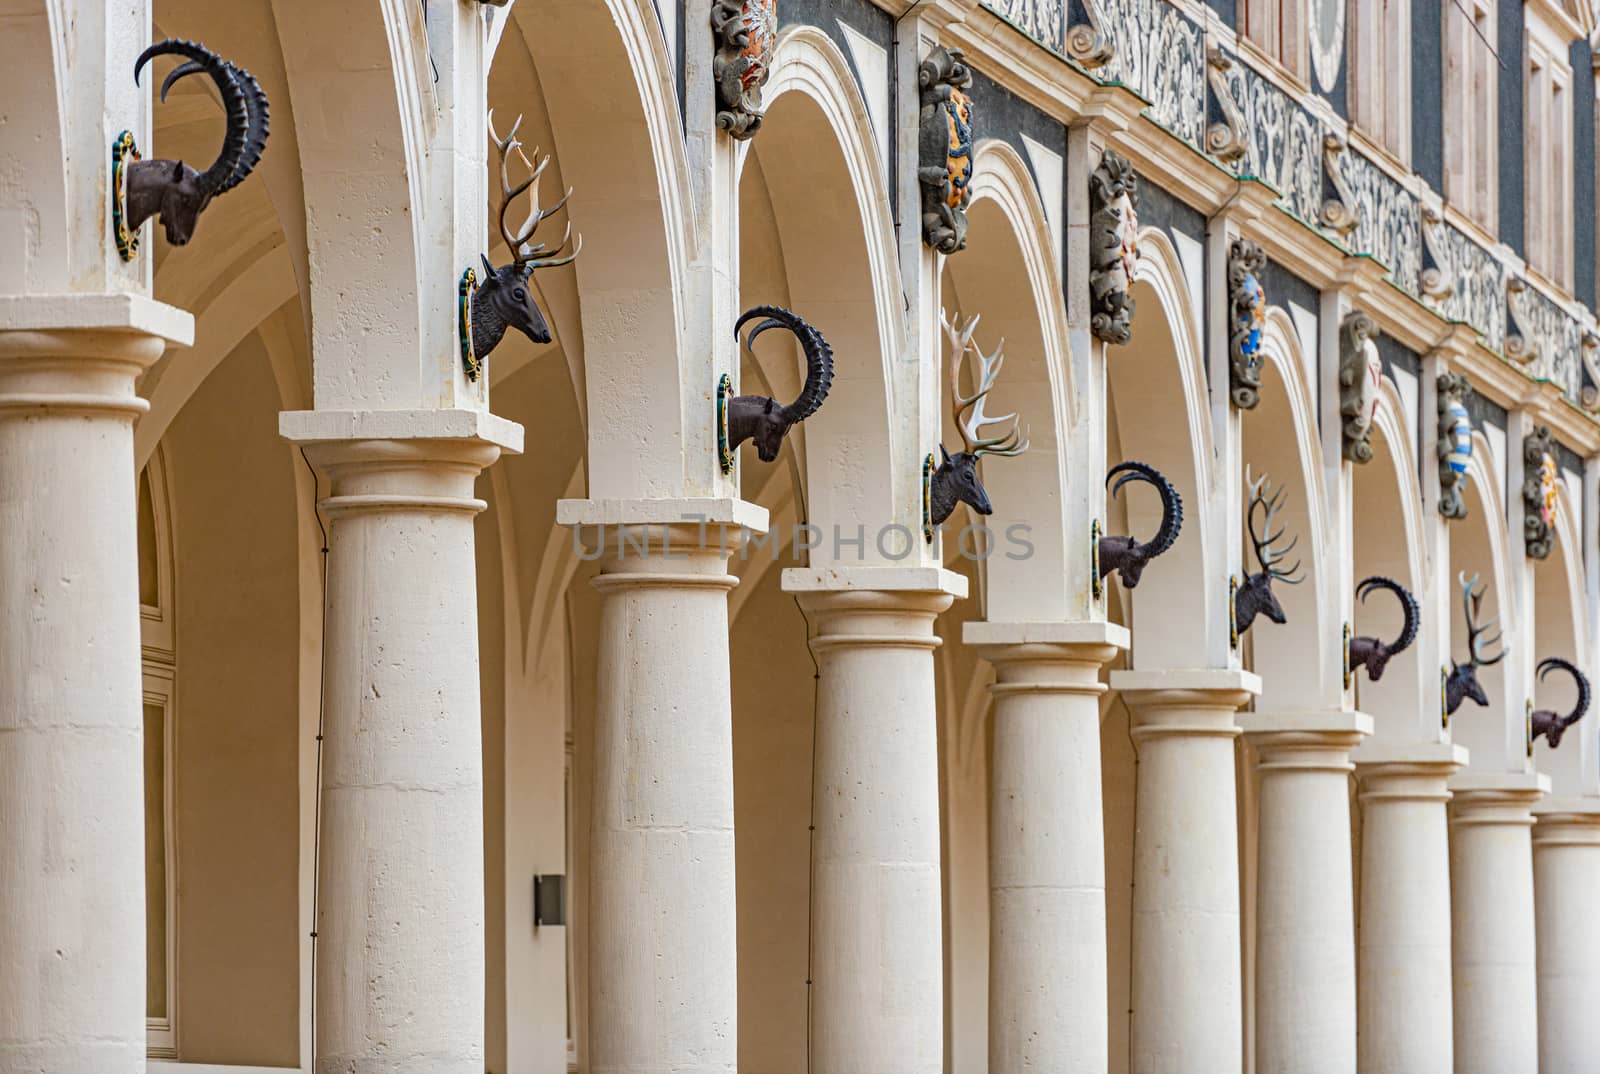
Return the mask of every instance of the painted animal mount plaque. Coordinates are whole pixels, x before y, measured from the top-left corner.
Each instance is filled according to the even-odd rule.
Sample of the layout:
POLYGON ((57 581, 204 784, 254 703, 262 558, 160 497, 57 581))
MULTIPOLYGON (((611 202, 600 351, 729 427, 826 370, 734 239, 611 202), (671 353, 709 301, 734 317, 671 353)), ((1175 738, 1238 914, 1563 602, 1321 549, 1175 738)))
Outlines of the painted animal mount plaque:
POLYGON ((1143 569, 1154 559, 1170 549, 1179 536, 1183 520, 1182 498, 1169 480, 1151 465, 1135 461, 1125 461, 1113 467, 1107 474, 1106 482, 1114 497, 1129 482, 1145 482, 1156 488, 1161 498, 1163 513, 1161 524, 1150 541, 1142 542, 1131 536, 1103 536, 1098 539, 1098 574, 1102 579, 1113 571, 1118 572, 1124 586, 1135 589, 1141 579, 1143 569))
POLYGON ((140 160, 130 133, 124 132, 113 148, 113 229, 120 255, 129 261, 137 250, 137 233, 145 221, 159 214, 169 243, 177 247, 190 242, 200 216, 215 198, 241 184, 259 163, 269 134, 270 120, 267 98, 249 72, 228 62, 204 46, 191 41, 167 40, 150 45, 136 60, 134 78, 137 86, 142 70, 155 56, 176 55, 186 60, 168 74, 159 92, 163 104, 171 87, 190 74, 204 74, 213 81, 226 116, 226 131, 219 155, 203 173, 178 160, 140 160))
POLYGON ((1275 580, 1294 586, 1304 581, 1304 576, 1295 574, 1301 565, 1298 560, 1287 569, 1279 566, 1298 542, 1298 536, 1280 548, 1273 547, 1285 534, 1287 525, 1273 529, 1279 511, 1285 503, 1283 490, 1273 491, 1268 476, 1253 480, 1247 467, 1245 478, 1249 497, 1246 518, 1247 527, 1260 570, 1247 575, 1234 597, 1235 636, 1243 636, 1260 614, 1280 625, 1286 623, 1286 616, 1271 585, 1275 580))
POLYGON ((982 353, 973 341, 979 319, 976 315, 959 326, 949 318, 942 321, 950 347, 950 386, 955 423, 965 448, 953 457, 940 445, 941 464, 931 473, 928 495, 929 519, 935 527, 948 519, 958 503, 966 503, 976 514, 986 516, 992 513, 992 505, 978 475, 978 460, 984 456, 1017 456, 1029 447, 1025 431, 1019 435, 1019 416, 1014 413, 990 417, 984 408, 1004 363, 1003 339, 989 356, 982 353), (971 396, 961 392, 961 370, 969 353, 976 358, 976 381, 971 396), (999 436, 983 436, 985 425, 1006 425, 999 436))
POLYGON ((531 242, 541 222, 563 208, 573 192, 569 189, 550 209, 541 208, 539 197, 540 180, 551 159, 546 155, 535 168, 523 152, 517 134, 522 122, 520 115, 504 140, 494 131, 492 111, 488 119, 489 135, 497 150, 502 191, 498 217, 499 230, 513 258, 509 264, 496 268, 481 254, 484 277, 479 281, 471 268, 462 277, 460 291, 460 342, 465 373, 469 380, 477 380, 487 357, 500 344, 508 328, 516 328, 535 344, 548 344, 552 339, 549 325, 534 296, 531 281, 535 270, 568 265, 580 254, 582 243, 580 235, 569 254, 561 254, 573 240, 570 219, 560 242, 552 249, 531 242), (528 217, 514 230, 506 218, 515 199, 531 190, 528 217), (509 174, 509 159, 513 153, 520 159, 528 177, 513 186, 509 174))
POLYGON ((1122 345, 1130 342, 1135 304, 1131 291, 1138 265, 1137 177, 1128 159, 1108 149, 1090 178, 1091 219, 1089 240, 1090 274, 1091 330, 1096 337, 1107 342, 1122 345))
POLYGON ((967 212, 974 162, 973 103, 969 94, 973 79, 960 50, 935 46, 919 66, 920 105, 918 178, 922 192, 922 231, 924 243, 947 256, 966 248, 967 212))
POLYGON ((1420 622, 1420 609, 1416 598, 1400 583, 1384 576, 1373 576, 1365 579, 1356 587, 1355 594, 1363 603, 1372 592, 1386 590, 1393 593, 1401 605, 1403 623, 1400 632, 1392 643, 1373 636, 1355 636, 1348 640, 1348 666, 1353 670, 1358 667, 1365 668, 1371 681, 1379 681, 1391 659, 1411 646, 1415 640, 1420 622))
POLYGON ((716 125, 736 140, 749 140, 759 129, 762 122, 762 88, 768 80, 777 33, 777 0, 713 0, 711 7, 711 26, 715 41, 713 75, 717 96, 716 125))
POLYGON ((774 462, 787 434, 793 426, 816 413, 828 395, 833 377, 833 352, 819 331, 791 311, 777 306, 756 306, 743 313, 734 326, 735 338, 739 337, 747 322, 760 319, 744 340, 745 347, 753 353, 756 339, 771 328, 785 329, 797 339, 806 358, 807 370, 804 384, 797 398, 786 406, 769 397, 753 395, 735 396, 728 401, 726 409, 727 430, 726 443, 729 454, 746 440, 753 440, 762 462, 774 462))

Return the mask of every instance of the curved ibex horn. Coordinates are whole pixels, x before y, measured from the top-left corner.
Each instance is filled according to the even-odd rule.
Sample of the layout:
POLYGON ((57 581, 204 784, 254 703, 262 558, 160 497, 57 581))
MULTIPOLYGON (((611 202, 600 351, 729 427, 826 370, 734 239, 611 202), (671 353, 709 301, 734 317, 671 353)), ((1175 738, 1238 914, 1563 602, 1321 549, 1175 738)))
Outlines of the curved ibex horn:
POLYGON ((1404 620, 1400 635, 1391 643, 1381 643, 1388 656, 1394 656, 1408 648, 1414 642, 1420 619, 1420 609, 1415 597, 1403 586, 1394 580, 1383 576, 1370 576, 1356 586, 1355 595, 1364 602, 1371 592, 1381 589, 1393 592, 1401 603, 1404 620))
POLYGON ((744 341, 746 348, 752 348, 758 336, 770 328, 779 327, 787 329, 798 339, 807 358, 807 377, 800 394, 794 401, 783 408, 783 418, 792 424, 805 420, 818 410, 829 393, 833 376, 833 352, 820 333, 802 318, 781 306, 756 306, 744 312, 735 323, 734 333, 737 340, 746 322, 756 318, 765 318, 744 341))
POLYGON ((136 85, 145 65, 157 55, 180 55, 190 60, 169 74, 162 87, 161 98, 165 100, 167 92, 176 81, 190 74, 202 72, 209 75, 218 88, 227 117, 227 129, 223 145, 217 158, 199 178, 200 184, 214 195, 228 190, 242 182, 258 163, 269 132, 270 120, 265 96, 256 80, 246 71, 229 63, 203 45, 186 40, 167 40, 150 45, 137 59, 134 72, 136 85))
POLYGON ((1167 478, 1152 466, 1132 460, 1119 463, 1107 472, 1106 483, 1114 497, 1128 482, 1142 481, 1152 484, 1158 491, 1162 501, 1163 511, 1162 522, 1157 532, 1149 542, 1138 545, 1140 557, 1152 559, 1166 552, 1178 538, 1183 520, 1183 511, 1181 495, 1167 478), (1113 486, 1112 479, 1122 475, 1113 486))
POLYGON ((1562 719, 1563 725, 1569 726, 1577 721, 1585 714, 1590 702, 1590 687, 1586 676, 1572 663, 1562 658, 1552 657, 1542 660, 1537 666, 1538 676, 1541 682, 1549 670, 1558 669, 1565 671, 1571 675, 1578 690, 1578 698, 1571 712, 1562 719))

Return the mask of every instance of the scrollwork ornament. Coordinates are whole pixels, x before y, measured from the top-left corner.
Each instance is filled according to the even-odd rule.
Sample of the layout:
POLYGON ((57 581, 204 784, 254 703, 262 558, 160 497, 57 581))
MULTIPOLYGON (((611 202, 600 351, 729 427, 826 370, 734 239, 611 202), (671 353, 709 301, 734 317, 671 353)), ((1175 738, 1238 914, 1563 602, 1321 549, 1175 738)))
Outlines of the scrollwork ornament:
POLYGON ((1205 148, 1208 153, 1220 160, 1231 163, 1245 157, 1249 147, 1249 135, 1243 110, 1232 94, 1227 75, 1235 62, 1234 58, 1220 48, 1212 47, 1207 50, 1207 77, 1222 120, 1207 127, 1205 148))
POLYGON ((1356 195, 1344 172, 1341 156, 1348 147, 1343 137, 1329 132, 1323 139, 1324 174, 1334 194, 1324 199, 1319 210, 1319 221, 1323 227, 1341 236, 1347 236, 1361 225, 1362 214, 1356 195))
POLYGON ((973 79, 960 50, 935 46, 919 66, 919 90, 920 94, 918 179, 922 192, 922 233, 925 244, 947 256, 965 248, 974 146, 972 101, 968 93, 973 79))
POLYGON ((1446 241, 1443 237, 1445 225, 1442 212, 1439 208, 1425 204, 1421 209, 1422 231, 1426 260, 1419 279, 1419 284, 1422 295, 1437 302, 1442 302, 1454 295, 1455 285, 1450 269, 1446 241))
POLYGON ((1506 280, 1506 299, 1508 326, 1504 342, 1504 355, 1512 361, 1525 366, 1533 364, 1539 355, 1539 341, 1523 304, 1523 297, 1527 290, 1527 281, 1515 276, 1508 276, 1506 280))
POLYGON ((748 140, 756 134, 763 120, 762 89, 768 79, 777 32, 777 0, 712 0, 710 21, 715 40, 713 75, 718 101, 716 125, 737 140, 748 140))
POLYGON ((1267 299, 1259 275, 1266 265, 1266 255, 1259 245, 1247 239, 1237 239, 1230 245, 1228 265, 1229 298, 1230 396, 1236 407, 1247 410, 1257 407, 1261 382, 1261 349, 1266 317, 1267 299))
POLYGON ((1524 479, 1523 485, 1525 550, 1529 557, 1542 560, 1549 556, 1555 541, 1554 523, 1560 494, 1560 481, 1555 456, 1554 436, 1548 426, 1539 425, 1523 439, 1524 479))
POLYGON ((1091 223, 1089 241, 1090 270, 1091 330, 1096 337, 1106 342, 1123 345, 1130 341, 1135 304, 1131 291, 1138 264, 1137 217, 1138 183, 1131 162, 1108 148, 1090 178, 1091 223))
POLYGON ((1471 421, 1464 401, 1471 389, 1470 381, 1463 374, 1443 373, 1437 379, 1437 432, 1436 449, 1440 490, 1438 510, 1445 518, 1458 520, 1468 516, 1464 493, 1469 479, 1468 470, 1473 447, 1471 421))
POLYGON ((1341 323, 1340 332, 1341 349, 1339 378, 1344 458, 1358 464, 1365 464, 1373 458, 1370 435, 1380 393, 1382 364, 1374 339, 1378 332, 1377 324, 1371 317, 1360 311, 1350 311, 1341 323))
POLYGON ((1099 0, 1080 0, 1085 21, 1068 27, 1065 36, 1064 46, 1067 55, 1086 69, 1102 67, 1116 55, 1115 43, 1105 30, 1104 19, 1099 7, 1099 0))

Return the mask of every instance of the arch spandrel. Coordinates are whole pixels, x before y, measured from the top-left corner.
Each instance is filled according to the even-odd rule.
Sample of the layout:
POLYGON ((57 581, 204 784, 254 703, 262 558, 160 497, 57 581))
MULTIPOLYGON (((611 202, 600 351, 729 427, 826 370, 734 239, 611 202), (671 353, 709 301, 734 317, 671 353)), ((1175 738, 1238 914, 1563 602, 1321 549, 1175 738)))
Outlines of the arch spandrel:
MULTIPOLYGON (((1257 708, 1265 712, 1342 708, 1341 621, 1334 596, 1338 574, 1328 559, 1332 520, 1328 517, 1315 399, 1299 337, 1288 314, 1279 307, 1270 308, 1262 344, 1263 378, 1259 405, 1245 417, 1242 458, 1253 478, 1270 477, 1272 490, 1284 494, 1274 527, 1286 529, 1275 549, 1299 539, 1280 566, 1288 569, 1298 560, 1304 581, 1295 586, 1274 582, 1272 588, 1288 620, 1280 626, 1259 616, 1241 643, 1254 656, 1250 666, 1262 677, 1263 689, 1257 708)), ((1241 573, 1253 573, 1261 569, 1246 528, 1241 573)), ((1243 506, 1248 513, 1248 489, 1243 506)))
MULTIPOLYGON (((988 408, 992 414, 1018 413, 1030 439, 1030 449, 1020 456, 986 461, 979 466, 995 513, 985 520, 958 511, 951 523, 983 523, 992 532, 992 552, 979 566, 984 617, 997 622, 1048 622, 1073 618, 1075 608, 1088 605, 1086 555, 1073 555, 1066 526, 1066 501, 1072 481, 1097 481, 1093 475, 1071 473, 1068 461, 1072 388, 1061 284, 1047 218, 1025 163, 1008 143, 985 139, 975 151, 967 249, 944 264, 942 302, 948 318, 981 316, 974 342, 988 355, 1004 340, 1005 361, 988 408), (1027 527, 1012 536, 1011 526, 1027 527)), ((944 537, 945 558, 970 554, 977 546, 952 529, 944 537)), ((943 411, 948 409, 949 346, 942 346, 938 387, 943 411)), ((941 420, 944 442, 953 448, 961 442, 949 413, 941 420)))
MULTIPOLYGON (((1194 307, 1180 257, 1170 239, 1158 228, 1144 228, 1139 234, 1140 256, 1133 292, 1138 307, 1136 344, 1109 348, 1107 357, 1108 467, 1129 459, 1149 463, 1171 480, 1184 500, 1184 522, 1176 544, 1148 567, 1140 586, 1120 594, 1120 607, 1131 608, 1132 666, 1142 669, 1208 667, 1213 651, 1225 651, 1226 559, 1210 531, 1210 514, 1203 506, 1214 493, 1213 452, 1200 314, 1194 307)), ((1147 540, 1159 526, 1161 506, 1150 488, 1135 484, 1107 503, 1107 532, 1135 534, 1147 540)), ((1105 581, 1108 586, 1121 586, 1114 574, 1105 581)))
MULTIPOLYGON (((1532 562, 1534 598, 1534 637, 1533 664, 1529 667, 1528 695, 1536 709, 1570 712, 1578 692, 1567 674, 1553 668, 1542 682, 1535 670, 1539 661, 1552 656, 1573 662, 1592 681, 1594 667, 1588 656, 1590 649, 1584 599, 1584 572, 1581 554, 1581 529, 1570 501, 1564 495, 1557 503, 1555 547, 1545 560, 1532 562)), ((1543 737, 1534 743, 1533 762, 1537 770, 1551 777, 1553 795, 1560 797, 1600 793, 1593 759, 1597 738, 1593 711, 1565 733, 1559 748, 1551 749, 1543 737)))

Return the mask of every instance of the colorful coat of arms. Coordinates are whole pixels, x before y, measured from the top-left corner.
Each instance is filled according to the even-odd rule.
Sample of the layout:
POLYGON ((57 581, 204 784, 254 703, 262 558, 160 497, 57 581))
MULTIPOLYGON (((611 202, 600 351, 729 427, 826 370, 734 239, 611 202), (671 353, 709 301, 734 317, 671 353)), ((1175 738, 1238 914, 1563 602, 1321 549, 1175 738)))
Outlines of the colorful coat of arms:
POLYGON ((712 5, 711 22, 716 41, 716 53, 713 60, 713 73, 718 99, 717 125, 738 140, 752 138, 762 123, 762 88, 768 79, 777 33, 777 0, 716 0, 712 5))
POLYGON ((1230 395, 1235 405, 1243 409, 1252 409, 1258 404, 1261 379, 1261 351, 1267 311, 1267 297, 1259 275, 1266 263, 1265 253, 1259 245, 1249 240, 1239 239, 1231 244, 1228 265, 1230 305, 1230 395))

